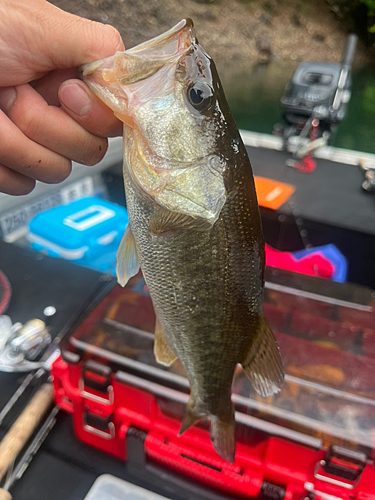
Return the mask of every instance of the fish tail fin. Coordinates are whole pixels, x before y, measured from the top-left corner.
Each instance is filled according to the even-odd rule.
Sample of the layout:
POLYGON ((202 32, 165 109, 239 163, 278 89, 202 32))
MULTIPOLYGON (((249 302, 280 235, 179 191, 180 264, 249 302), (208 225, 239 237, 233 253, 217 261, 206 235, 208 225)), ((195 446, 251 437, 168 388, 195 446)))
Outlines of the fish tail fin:
POLYGON ((231 463, 233 463, 235 459, 235 427, 234 414, 229 421, 220 418, 216 416, 211 416, 211 440, 216 451, 223 459, 231 463))
POLYGON ((235 431, 234 410, 229 418, 224 419, 218 416, 210 414, 200 410, 195 404, 194 400, 191 396, 188 402, 183 420, 179 432, 179 436, 201 419, 206 418, 211 421, 211 440, 216 451, 223 459, 231 463, 234 463, 235 451, 235 431))
POLYGON ((284 384, 284 371, 282 359, 273 333, 264 314, 260 318, 257 337, 259 340, 252 347, 245 357, 244 361, 241 363, 246 374, 256 391, 263 397, 267 397, 279 392, 284 384))

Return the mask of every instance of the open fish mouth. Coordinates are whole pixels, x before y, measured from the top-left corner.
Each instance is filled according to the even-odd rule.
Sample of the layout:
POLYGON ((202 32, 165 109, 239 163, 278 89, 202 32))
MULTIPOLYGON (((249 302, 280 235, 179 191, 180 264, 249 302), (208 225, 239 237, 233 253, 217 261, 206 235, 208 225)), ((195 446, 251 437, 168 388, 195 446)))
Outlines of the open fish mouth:
POLYGON ((184 53, 189 48, 191 44, 196 42, 194 27, 192 19, 187 18, 182 20, 168 31, 148 41, 142 43, 128 50, 127 52, 148 57, 155 57, 155 53, 164 50, 166 57, 172 57, 184 53))
POLYGON ((146 79, 153 75, 162 67, 177 63, 180 58, 189 51, 192 45, 196 43, 195 33, 193 23, 190 19, 184 19, 168 31, 152 39, 123 52, 117 52, 114 56, 81 66, 80 71, 81 77, 92 89, 110 108, 114 110, 116 115, 123 119, 127 106, 127 99, 122 86, 128 86, 146 79))
MULTIPOLYGON (((119 52, 119 54, 127 54, 135 58, 151 61, 163 61, 163 65, 170 60, 174 60, 184 54, 196 40, 193 23, 191 19, 184 19, 166 32, 152 39, 142 43, 129 49, 124 52, 119 52)), ((108 68, 111 64, 112 57, 83 65, 80 69, 83 78, 90 76, 97 71, 102 71, 108 68)), ((125 64, 122 69, 127 69, 125 64)), ((126 75, 122 75, 122 78, 126 78, 126 75)), ((108 73, 104 73, 108 77, 108 73)))

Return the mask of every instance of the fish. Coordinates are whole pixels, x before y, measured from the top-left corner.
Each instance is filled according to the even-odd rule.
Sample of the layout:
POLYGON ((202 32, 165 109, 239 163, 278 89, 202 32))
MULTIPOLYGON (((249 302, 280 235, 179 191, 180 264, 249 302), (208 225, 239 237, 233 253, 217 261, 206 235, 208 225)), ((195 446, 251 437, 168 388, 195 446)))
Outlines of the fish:
POLYGON ((251 165, 245 148, 227 103, 214 62, 198 42, 192 20, 184 19, 170 30, 155 38, 109 58, 84 65, 81 69, 81 77, 101 100, 110 107, 123 123, 124 153, 123 174, 129 219, 129 223, 117 254, 117 274, 119 283, 124 286, 141 269, 152 300, 156 316, 154 352, 158 363, 169 366, 179 357, 189 380, 191 391, 179 435, 202 419, 210 420, 211 440, 216 451, 224 460, 233 463, 235 459, 235 414, 231 399, 231 388, 235 369, 240 363, 255 390, 264 398, 280 392, 284 379, 283 362, 273 333, 263 312, 265 254, 262 227, 251 165))

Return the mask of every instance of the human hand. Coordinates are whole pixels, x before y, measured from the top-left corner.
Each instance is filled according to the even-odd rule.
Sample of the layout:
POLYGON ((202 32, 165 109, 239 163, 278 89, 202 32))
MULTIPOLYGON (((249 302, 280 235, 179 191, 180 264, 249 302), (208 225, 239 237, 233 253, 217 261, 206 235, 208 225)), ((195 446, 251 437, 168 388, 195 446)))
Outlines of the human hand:
POLYGON ((34 188, 36 179, 48 183, 58 183, 65 179, 71 171, 71 160, 88 165, 94 165, 102 159, 107 149, 107 137, 121 135, 122 127, 109 108, 102 104, 83 82, 78 79, 77 67, 85 63, 111 56, 117 51, 125 50, 120 35, 115 28, 78 17, 63 11, 43 0, 0 0, 0 57, 1 61, 0 84, 0 191, 14 195, 28 194, 34 188))

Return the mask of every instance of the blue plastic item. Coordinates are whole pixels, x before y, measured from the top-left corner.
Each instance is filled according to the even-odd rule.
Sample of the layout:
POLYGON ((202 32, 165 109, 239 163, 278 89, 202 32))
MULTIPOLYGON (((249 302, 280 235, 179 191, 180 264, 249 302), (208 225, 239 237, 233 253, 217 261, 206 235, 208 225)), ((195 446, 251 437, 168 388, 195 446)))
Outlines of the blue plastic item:
POLYGON ((345 257, 334 244, 329 244, 321 246, 312 248, 293 252, 293 254, 296 259, 300 259, 307 255, 314 253, 321 253, 326 259, 330 261, 334 268, 334 273, 331 279, 335 281, 343 283, 346 282, 347 277, 348 265, 347 260, 345 257))
POLYGON ((96 197, 90 197, 74 201, 69 204, 56 207, 36 215, 29 225, 29 240, 33 249, 44 253, 50 256, 62 258, 105 273, 115 273, 116 261, 116 253, 119 246, 129 220, 126 209, 118 205, 96 197))

